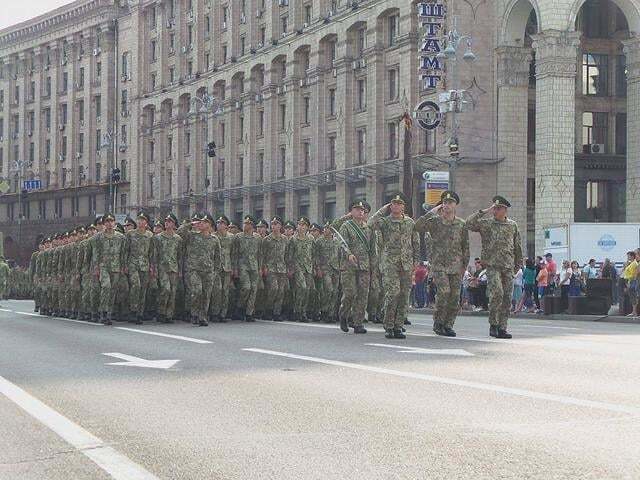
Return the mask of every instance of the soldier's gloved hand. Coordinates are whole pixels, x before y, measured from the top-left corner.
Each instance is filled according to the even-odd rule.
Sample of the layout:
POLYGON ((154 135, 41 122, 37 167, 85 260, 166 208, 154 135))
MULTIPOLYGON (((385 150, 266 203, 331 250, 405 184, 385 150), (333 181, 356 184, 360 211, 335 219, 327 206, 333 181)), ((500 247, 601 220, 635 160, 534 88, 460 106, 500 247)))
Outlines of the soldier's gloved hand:
POLYGON ((350 256, 349 254, 348 261, 353 265, 357 265, 357 257, 356 259, 355 255, 351 254, 350 256))

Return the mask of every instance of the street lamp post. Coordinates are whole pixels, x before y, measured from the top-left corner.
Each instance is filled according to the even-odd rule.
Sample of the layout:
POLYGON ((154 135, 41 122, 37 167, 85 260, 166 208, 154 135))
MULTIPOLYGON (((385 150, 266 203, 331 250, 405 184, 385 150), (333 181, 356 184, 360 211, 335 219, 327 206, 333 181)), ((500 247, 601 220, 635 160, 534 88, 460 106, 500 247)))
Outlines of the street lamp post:
POLYGON ((14 168, 18 175, 18 186, 17 190, 18 198, 18 244, 21 245, 23 210, 24 207, 23 202, 23 186, 25 174, 25 167, 31 163, 24 160, 16 160, 14 163, 14 168))
MULTIPOLYGON (((108 157, 108 167, 107 169, 109 177, 109 203, 111 211, 115 212, 116 197, 115 190, 117 188, 113 180, 113 167, 112 163, 113 159, 113 156, 108 157)), ((108 156, 112 147, 114 148, 117 135, 112 131, 110 130, 103 134, 100 148, 105 151, 108 156)))

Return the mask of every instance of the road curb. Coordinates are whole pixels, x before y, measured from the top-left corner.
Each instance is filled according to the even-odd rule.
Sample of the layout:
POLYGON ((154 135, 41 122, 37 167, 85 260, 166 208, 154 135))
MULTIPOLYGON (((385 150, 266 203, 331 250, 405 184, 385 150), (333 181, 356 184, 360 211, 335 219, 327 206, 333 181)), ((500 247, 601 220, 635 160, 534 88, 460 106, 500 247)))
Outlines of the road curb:
MULTIPOLYGON (((515 315, 510 315, 510 318, 535 319, 539 319, 559 321, 574 321, 591 322, 610 323, 633 324, 640 324, 640 317, 630 317, 615 315, 608 315, 604 316, 598 315, 580 315, 558 314, 549 315, 539 314, 520 313, 515 315)), ((471 311, 463 311, 459 313, 460 316, 477 317, 488 317, 488 312, 484 311, 477 312, 471 311)), ((418 315, 433 316, 434 310, 430 309, 410 309, 409 313, 418 315)))

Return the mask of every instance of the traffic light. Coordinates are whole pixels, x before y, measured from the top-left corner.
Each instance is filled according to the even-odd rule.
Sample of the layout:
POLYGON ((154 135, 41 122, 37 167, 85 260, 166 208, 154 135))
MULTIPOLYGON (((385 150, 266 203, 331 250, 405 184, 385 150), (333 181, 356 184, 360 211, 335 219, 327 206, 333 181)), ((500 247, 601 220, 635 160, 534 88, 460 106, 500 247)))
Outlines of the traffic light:
POLYGON ((116 167, 117 168, 113 168, 112 171, 111 178, 114 183, 120 182, 121 178, 121 173, 120 169, 116 167))
POLYGON ((28 200, 28 191, 25 189, 24 188, 21 192, 21 199, 23 202, 28 200))
POLYGON ((212 158, 216 157, 216 151, 215 153, 216 143, 213 141, 212 141, 208 143, 207 148, 207 153, 208 157, 212 158))

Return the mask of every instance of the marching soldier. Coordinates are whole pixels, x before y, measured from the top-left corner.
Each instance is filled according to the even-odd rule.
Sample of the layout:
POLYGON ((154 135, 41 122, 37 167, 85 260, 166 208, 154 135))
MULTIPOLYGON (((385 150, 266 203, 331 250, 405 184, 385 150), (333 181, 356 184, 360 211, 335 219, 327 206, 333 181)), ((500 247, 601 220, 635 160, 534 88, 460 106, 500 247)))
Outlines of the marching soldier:
POLYGON ((126 233, 126 255, 125 270, 128 274, 129 284, 129 299, 130 321, 139 325, 143 323, 147 291, 150 278, 155 277, 155 272, 152 270, 150 262, 152 251, 152 243, 153 235, 148 229, 150 220, 147 214, 143 212, 139 212, 137 216, 137 228, 126 233))
POLYGON ((271 221, 271 233, 265 237, 262 243, 261 254, 262 275, 264 276, 266 285, 266 300, 268 304, 266 319, 271 319, 275 321, 281 321, 282 308, 286 289, 288 284, 286 254, 287 252, 288 240, 282 233, 283 223, 282 217, 276 216, 271 221))
POLYGON ((337 290, 338 286, 339 267, 339 244, 334 238, 333 230, 328 222, 323 229, 323 234, 314 241, 314 269, 318 283, 318 293, 317 312, 322 319, 327 323, 333 323, 336 319, 337 290))
POLYGON ((7 284, 9 277, 10 273, 10 269, 8 265, 5 260, 4 256, 0 255, 0 300, 5 299, 5 295, 7 290, 7 284))
POLYGON ((522 253, 521 238, 517 223, 507 217, 508 208, 512 205, 503 197, 498 195, 493 198, 493 205, 470 216, 466 221, 468 230, 479 233, 482 241, 482 258, 487 267, 487 274, 488 284, 490 336, 502 339, 509 339, 513 336, 507 332, 508 318, 511 306, 511 301, 514 269, 522 264, 522 253))
POLYGON ((413 268, 419 261, 419 238, 414 229, 415 222, 409 217, 404 214, 405 206, 405 199, 399 193, 390 202, 375 213, 369 220, 369 226, 379 231, 381 235, 380 266, 384 296, 384 327, 386 331, 386 338, 406 339, 402 330, 407 314, 413 268))
MULTIPOLYGON (((258 274, 255 313, 258 318, 263 318, 266 312, 265 308, 268 304, 266 296, 266 281, 264 276, 261 270, 258 274)), ((269 223, 264 219, 260 219, 256 226, 257 234, 263 241, 269 233, 269 223)))
POLYGON ((346 333, 349 331, 349 323, 353 325, 354 333, 362 334, 367 332, 363 325, 368 300, 371 270, 371 258, 374 246, 372 229, 366 223, 366 211, 369 207, 365 201, 356 201, 351 204, 349 213, 334 222, 333 227, 337 229, 339 225, 339 238, 343 243, 345 260, 341 265, 340 281, 342 289, 342 298, 339 313, 341 330, 346 333))
POLYGON ((152 258, 152 265, 153 271, 157 272, 157 276, 159 288, 159 294, 157 297, 158 322, 163 323, 173 323, 176 294, 178 283, 182 270, 182 256, 183 246, 182 239, 176 232, 176 228, 178 224, 177 218, 170 212, 165 219, 165 226, 164 230, 153 237, 152 258))
POLYGON ((417 232, 430 234, 432 240, 431 249, 431 267, 434 280, 437 288, 436 309, 433 318, 433 331, 439 335, 455 337, 456 333, 453 329, 460 302, 460 287, 463 275, 469 261, 469 237, 465 222, 456 216, 456 208, 460 201, 458 194, 452 191, 445 191, 441 196, 441 202, 416 221, 415 228, 417 232))
POLYGON ((220 259, 218 271, 219 277, 218 289, 214 293, 215 300, 214 305, 213 321, 226 322, 229 315, 229 308, 230 292, 234 287, 232 279, 232 272, 233 268, 232 261, 232 247, 233 235, 228 232, 230 221, 226 216, 222 215, 216 219, 216 235, 220 243, 220 259))
POLYGON ((383 315, 382 311, 383 303, 382 274, 380 268, 380 261, 379 254, 381 246, 381 236, 379 231, 374 230, 374 245, 372 254, 371 271, 371 278, 369 294, 369 298, 367 306, 367 316, 368 320, 375 324, 379 324, 384 323, 382 319, 383 315))
POLYGON ((239 291, 237 309, 237 315, 242 319, 248 322, 254 321, 254 313, 257 290, 258 278, 260 269, 259 260, 259 252, 262 238, 254 232, 256 221, 252 216, 246 215, 243 221, 243 232, 235 235, 233 239, 233 258, 235 271, 234 274, 238 280, 239 291))
POLYGON ((312 251, 313 249, 313 239, 307 232, 310 225, 309 219, 305 217, 301 217, 298 221, 296 232, 288 242, 287 259, 288 269, 291 281, 291 287, 293 295, 293 314, 296 320, 300 322, 308 322, 307 314, 307 305, 309 296, 313 294, 314 288, 313 265, 312 251))

